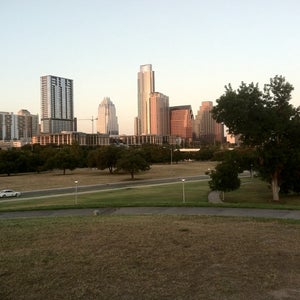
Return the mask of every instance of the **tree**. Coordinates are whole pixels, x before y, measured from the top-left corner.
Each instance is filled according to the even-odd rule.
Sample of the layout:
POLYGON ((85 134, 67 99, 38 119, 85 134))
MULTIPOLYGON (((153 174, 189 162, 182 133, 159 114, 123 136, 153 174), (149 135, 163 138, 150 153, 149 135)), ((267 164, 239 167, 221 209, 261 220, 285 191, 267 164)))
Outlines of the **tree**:
POLYGON ((123 148, 119 146, 113 145, 109 145, 111 146, 104 146, 96 150, 90 152, 88 158, 88 165, 91 167, 96 167, 101 170, 108 169, 111 174, 113 173, 117 166, 117 162, 123 150, 123 148))
POLYGON ((65 145, 65 147, 57 149, 56 154, 48 159, 47 164, 49 169, 57 168, 58 169, 63 170, 63 174, 65 175, 67 169, 72 170, 74 170, 78 165, 78 159, 77 155, 73 152, 72 151, 71 147, 66 147, 65 145))
POLYGON ((270 183, 272 187, 273 200, 278 201, 280 188, 289 178, 287 170, 295 168, 298 164, 291 166, 291 158, 294 154, 299 152, 299 146, 300 112, 299 108, 295 108, 289 103, 293 89, 292 85, 284 80, 286 79, 281 76, 276 76, 270 80, 270 83, 265 85, 263 91, 260 91, 257 84, 252 83, 248 85, 242 82, 238 90, 233 90, 231 85, 225 86, 225 94, 220 97, 217 101, 217 105, 212 109, 212 115, 217 122, 223 122, 228 128, 230 134, 240 134, 241 139, 245 145, 255 147, 258 155, 258 161, 257 168, 262 178, 270 183))
POLYGON ((134 149, 130 149, 123 153, 121 157, 117 162, 117 170, 122 170, 131 174, 131 179, 134 179, 134 174, 139 172, 141 171, 145 171, 150 169, 150 165, 147 161, 143 156, 141 152, 141 151, 134 149))
POLYGON ((19 151, 18 151, 15 149, 10 149, 8 150, 0 150, 0 171, 2 174, 6 174, 9 176, 13 173, 14 173, 18 172, 16 160, 17 161, 19 157, 19 151))
POLYGON ((196 160, 205 161, 210 160, 212 159, 214 154, 216 151, 216 147, 210 146, 203 146, 205 147, 201 147, 201 149, 197 152, 195 156, 196 160))
POLYGON ((183 155, 181 151, 179 149, 175 149, 172 154, 172 161, 176 163, 176 164, 183 159, 183 155))
POLYGON ((237 165, 233 162, 227 161, 228 162, 223 162, 217 165, 215 169, 211 171, 210 175, 211 179, 209 182, 209 187, 210 185, 211 190, 222 191, 223 193, 223 201, 224 199, 224 193, 230 191, 237 189, 240 187, 240 180, 238 177, 238 169, 237 165))

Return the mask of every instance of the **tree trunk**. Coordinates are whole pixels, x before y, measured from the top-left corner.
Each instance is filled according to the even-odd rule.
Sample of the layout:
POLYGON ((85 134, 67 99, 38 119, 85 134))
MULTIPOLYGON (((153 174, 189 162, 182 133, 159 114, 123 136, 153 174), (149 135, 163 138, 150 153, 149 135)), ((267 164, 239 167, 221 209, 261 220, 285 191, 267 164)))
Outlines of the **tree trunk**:
POLYGON ((133 181, 134 177, 134 172, 131 172, 131 178, 133 181))
POLYGON ((278 184, 278 171, 275 171, 272 175, 272 180, 271 184, 272 188, 273 201, 279 201, 279 196, 280 186, 278 184))

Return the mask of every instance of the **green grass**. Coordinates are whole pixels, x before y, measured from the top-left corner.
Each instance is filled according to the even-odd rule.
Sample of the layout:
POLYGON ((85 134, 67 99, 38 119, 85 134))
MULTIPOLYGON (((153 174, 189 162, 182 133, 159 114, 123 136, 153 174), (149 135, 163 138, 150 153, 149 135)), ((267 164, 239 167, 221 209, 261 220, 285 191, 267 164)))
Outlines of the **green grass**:
POLYGON ((275 203, 271 201, 271 192, 266 183, 257 179, 244 178, 242 182, 241 188, 232 192, 225 193, 225 202, 219 205, 208 203, 207 199, 209 190, 207 181, 189 182, 185 182, 185 203, 183 203, 183 187, 182 183, 144 187, 135 187, 124 189, 119 189, 94 193, 80 194, 77 195, 77 203, 75 203, 75 195, 68 195, 56 197, 6 202, 0 204, 0 211, 27 210, 55 209, 74 208, 114 207, 143 206, 215 206, 230 207, 265 208, 288 209, 300 209, 300 199, 299 195, 282 196, 280 203, 275 203))

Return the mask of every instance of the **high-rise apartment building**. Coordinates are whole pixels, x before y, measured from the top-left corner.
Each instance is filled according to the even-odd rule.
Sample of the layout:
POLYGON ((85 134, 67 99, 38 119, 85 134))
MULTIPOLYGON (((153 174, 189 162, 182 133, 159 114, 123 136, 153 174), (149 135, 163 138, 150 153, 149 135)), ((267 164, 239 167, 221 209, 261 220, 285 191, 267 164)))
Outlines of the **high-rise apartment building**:
POLYGON ((153 136, 154 135, 166 136, 170 134, 170 125, 169 102, 169 97, 161 93, 157 92, 154 92, 150 94, 149 104, 150 120, 150 132, 153 136))
POLYGON ((29 141, 34 136, 38 135, 39 133, 39 116, 37 115, 32 115, 28 110, 22 109, 17 113, 18 125, 18 136, 23 139, 29 141))
POLYGON ((58 133, 62 131, 72 131, 76 129, 76 124, 74 124, 73 92, 73 80, 49 75, 40 77, 41 91, 41 133, 58 133))
POLYGON ((151 133, 150 126, 150 94, 155 91, 155 84, 154 71, 152 71, 152 64, 147 64, 145 65, 141 65, 138 74, 138 117, 136 126, 136 130, 135 135, 146 135, 151 133))
POLYGON ((190 105, 182 105, 184 106, 180 106, 170 107, 170 132, 172 136, 176 136, 181 138, 188 142, 192 140, 192 134, 193 114, 192 109, 190 105))
POLYGON ((224 125, 216 122, 212 117, 211 112, 213 108, 213 101, 203 101, 195 117, 193 128, 194 139, 199 141, 205 144, 213 144, 216 142, 222 143, 224 140, 224 125))
POLYGON ((30 143, 33 136, 39 134, 39 120, 38 115, 33 115, 29 113, 29 111, 23 109, 18 112, 18 114, 11 113, 7 112, 0 112, 0 140, 5 141, 20 140, 26 143, 30 143))
POLYGON ((118 119, 116 115, 116 111, 115 106, 109 97, 105 97, 99 105, 98 110, 97 131, 98 133, 105 134, 114 135, 118 135, 119 133, 118 119))

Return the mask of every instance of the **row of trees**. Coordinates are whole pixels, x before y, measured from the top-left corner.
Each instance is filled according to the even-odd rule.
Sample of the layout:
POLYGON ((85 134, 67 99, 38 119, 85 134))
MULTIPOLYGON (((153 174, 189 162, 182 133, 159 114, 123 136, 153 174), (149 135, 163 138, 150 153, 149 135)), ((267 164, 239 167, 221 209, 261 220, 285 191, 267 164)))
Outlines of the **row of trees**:
POLYGON ((289 103, 293 89, 292 85, 284 80, 286 79, 281 76, 274 76, 261 92, 257 84, 246 84, 242 82, 238 90, 235 90, 229 85, 225 87, 225 93, 217 100, 217 104, 212 111, 213 116, 218 122, 222 122, 228 127, 229 133, 239 136, 245 148, 247 146, 248 156, 244 153, 239 157, 236 152, 230 154, 225 156, 222 161, 211 174, 211 178, 210 185, 212 189, 227 191, 239 188, 240 182, 237 177, 238 172, 245 168, 245 161, 251 164, 250 169, 255 169, 261 177, 261 178, 270 183, 272 190, 273 200, 279 201, 279 192, 300 192, 300 107, 296 108, 289 103))
POLYGON ((144 152, 139 149, 129 149, 122 147, 112 146, 104 147, 97 149, 86 149, 75 145, 71 146, 57 147, 41 147, 36 145, 33 150, 26 147, 20 150, 15 149, 6 151, 0 150, 0 167, 1 173, 9 175, 13 173, 35 172, 39 172, 56 169, 61 169, 65 175, 66 170, 73 170, 79 167, 96 167, 102 170, 107 169, 111 173, 123 170, 124 171, 130 173, 132 178, 134 178, 134 174, 140 171, 144 171, 150 169, 150 163, 147 159, 144 152))
POLYGON ((220 151, 218 147, 207 147, 200 150, 199 152, 183 153, 177 149, 168 145, 163 146, 146 144, 139 147, 130 148, 123 146, 112 145, 95 148, 89 148, 76 145, 54 146, 56 145, 43 146, 37 145, 29 145, 25 146, 20 149, 0 150, 0 173, 10 175, 10 174, 31 172, 41 172, 56 169, 61 169, 65 175, 66 170, 72 170, 76 168, 89 167, 97 168, 103 170, 108 169, 109 173, 125 170, 132 175, 137 172, 137 169, 146 170, 152 163, 176 163, 184 159, 201 160, 219 159, 220 151), (131 168, 124 165, 131 161, 131 165, 137 165, 131 168))

